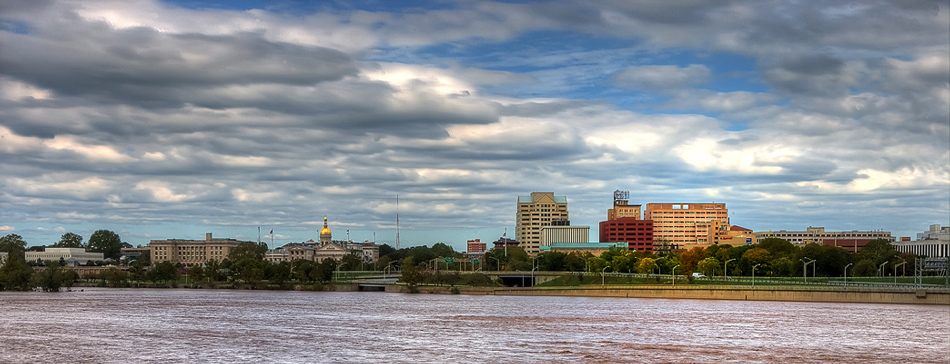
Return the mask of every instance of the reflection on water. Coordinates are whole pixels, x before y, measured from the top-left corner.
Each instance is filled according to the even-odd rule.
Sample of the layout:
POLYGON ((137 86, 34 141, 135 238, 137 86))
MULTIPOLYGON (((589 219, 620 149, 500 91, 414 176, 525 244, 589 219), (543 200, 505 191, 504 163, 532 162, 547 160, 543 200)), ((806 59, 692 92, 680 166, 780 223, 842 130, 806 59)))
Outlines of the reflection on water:
POLYGON ((0 362, 26 363, 79 362, 108 363, 145 362, 252 362, 285 363, 308 362, 476 362, 480 363, 749 362, 873 362, 946 363, 950 357, 950 307, 938 306, 559 297, 525 297, 405 294, 361 292, 292 292, 201 290, 89 289, 58 294, 0 292, 0 362))

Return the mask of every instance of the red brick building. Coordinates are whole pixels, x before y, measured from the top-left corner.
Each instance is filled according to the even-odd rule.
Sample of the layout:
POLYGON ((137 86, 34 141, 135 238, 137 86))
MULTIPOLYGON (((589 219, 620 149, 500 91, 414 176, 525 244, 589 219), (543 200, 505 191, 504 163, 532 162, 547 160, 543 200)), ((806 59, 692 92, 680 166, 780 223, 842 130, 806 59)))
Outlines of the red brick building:
POLYGON ((628 243, 628 249, 632 251, 653 251, 654 247, 653 236, 653 220, 642 220, 632 217, 625 217, 601 222, 599 223, 599 242, 624 242, 628 243))

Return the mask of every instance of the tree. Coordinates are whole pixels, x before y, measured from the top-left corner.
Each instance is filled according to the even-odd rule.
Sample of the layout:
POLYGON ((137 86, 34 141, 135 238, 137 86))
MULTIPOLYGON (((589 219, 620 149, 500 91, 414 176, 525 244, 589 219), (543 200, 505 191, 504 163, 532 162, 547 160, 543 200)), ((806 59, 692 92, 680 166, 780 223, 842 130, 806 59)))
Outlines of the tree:
POLYGON ((33 274, 33 269, 27 263, 22 252, 18 254, 11 252, 0 268, 0 290, 10 290, 27 291, 33 288, 31 282, 33 274))
POLYGON ((101 273, 100 278, 104 280, 111 287, 120 287, 129 277, 128 273, 125 272, 116 267, 110 267, 101 273))
POLYGON ((191 267, 186 271, 188 278, 195 282, 202 282, 205 278, 205 269, 198 265, 196 265, 191 267))
POLYGON ((266 245, 253 242, 243 242, 231 250, 227 258, 233 262, 236 262, 242 259, 247 258, 253 260, 263 260, 267 249, 266 245))
POLYGON ((897 253, 890 241, 883 239, 875 239, 870 241, 863 247, 861 249, 858 255, 862 259, 867 259, 872 261, 878 265, 887 261, 894 261, 894 257, 897 253))
POLYGON ((701 247, 694 247, 687 251, 680 254, 681 267, 683 274, 690 274, 695 271, 700 260, 705 259, 705 249, 701 247))
POLYGON ((452 247, 444 243, 440 242, 434 244, 431 249, 434 254, 438 257, 456 257, 457 254, 452 247))
POLYGON ((722 270, 720 265, 721 263, 718 259, 710 257, 703 259, 697 263, 697 267, 699 271, 709 276, 718 275, 722 270))
POLYGON ((321 282, 329 282, 333 280, 334 274, 336 270, 338 265, 336 260, 331 258, 327 258, 320 261, 317 265, 317 269, 315 269, 316 274, 315 279, 321 282))
POLYGON ((742 255, 742 259, 746 260, 753 265, 758 264, 762 264, 768 262, 771 258, 769 251, 763 248, 753 248, 748 250, 742 255))
POLYGON ((106 259, 118 260, 121 256, 122 242, 118 234, 108 230, 96 230, 90 237, 88 241, 88 249, 94 252, 101 252, 106 259))
POLYGON ((84 248, 82 236, 71 232, 67 232, 61 236, 60 241, 52 245, 52 247, 71 248, 84 248))
POLYGON ((50 261, 47 265, 45 269, 33 275, 33 286, 41 288, 44 292, 59 292, 60 288, 63 284, 63 279, 62 268, 57 261, 50 261))
POLYGON ((282 285, 291 278, 291 264, 283 261, 273 266, 273 272, 270 278, 270 282, 274 284, 282 285))
POLYGON ((178 280, 177 279, 179 275, 177 268, 169 261, 164 261, 157 264, 149 271, 149 276, 150 280, 155 281, 160 281, 165 282, 178 280))
POLYGON ((643 274, 647 274, 653 272, 658 266, 656 262, 656 259, 652 258, 642 258, 637 266, 637 272, 643 274))
POLYGON ((418 292, 417 286, 420 282, 422 277, 421 273, 416 266, 412 258, 408 257, 401 261, 401 276, 400 281, 407 284, 409 291, 413 293, 418 292))
POLYGON ((0 238, 0 252, 10 252, 11 254, 14 252, 20 252, 21 255, 26 249, 27 244, 22 237, 16 234, 9 234, 0 238))

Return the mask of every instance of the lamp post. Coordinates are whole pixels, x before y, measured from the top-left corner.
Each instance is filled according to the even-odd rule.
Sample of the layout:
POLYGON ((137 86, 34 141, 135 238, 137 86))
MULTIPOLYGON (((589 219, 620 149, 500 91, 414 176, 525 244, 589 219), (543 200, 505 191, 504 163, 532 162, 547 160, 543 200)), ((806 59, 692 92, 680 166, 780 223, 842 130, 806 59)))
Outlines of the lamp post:
POLYGON ((724 279, 728 279, 728 263, 737 259, 733 258, 726 261, 724 265, 724 279))
POLYGON ((884 277, 883 274, 883 269, 885 265, 889 263, 889 261, 885 261, 885 262, 879 265, 878 274, 879 277, 884 277))
MULTIPOLYGON (((805 257, 806 258, 802 259, 799 260, 803 262, 803 282, 807 284, 807 265, 815 263, 816 260, 805 257), (808 259, 807 262, 805 259, 808 259)), ((813 265, 813 278, 814 276, 814 267, 813 265)))
POLYGON ((848 263, 844 269, 844 282, 846 286, 847 284, 847 269, 854 263, 848 263))
POLYGON ((753 290, 755 286, 755 274, 756 268, 761 264, 754 264, 752 268, 752 286, 753 290))
POLYGON ((906 260, 905 262, 904 259, 900 259, 903 261, 900 263, 895 265, 894 268, 894 283, 896 286, 897 282, 897 278, 896 273, 897 268, 906 264, 906 260))
POLYGON ((675 287, 675 269, 681 265, 676 265, 672 268, 671 272, 672 280, 672 286, 675 287))
POLYGON ((602 286, 605 286, 605 272, 608 267, 606 265, 602 270, 602 286))

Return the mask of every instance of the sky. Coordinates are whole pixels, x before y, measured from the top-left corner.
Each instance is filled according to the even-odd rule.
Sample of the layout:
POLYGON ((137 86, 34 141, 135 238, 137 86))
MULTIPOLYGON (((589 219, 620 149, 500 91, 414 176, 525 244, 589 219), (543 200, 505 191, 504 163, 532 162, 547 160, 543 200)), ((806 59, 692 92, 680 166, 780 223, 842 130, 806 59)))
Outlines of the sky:
POLYGON ((759 231, 799 230, 818 225, 830 230, 886 230, 897 236, 914 236, 932 224, 948 225, 950 214, 950 22, 948 1, 522 1, 500 2, 460 1, 0 1, 0 235, 20 234, 31 246, 53 244, 67 231, 88 237, 96 229, 114 230, 128 243, 141 246, 153 239, 203 239, 205 233, 245 240, 261 240, 277 245, 315 239, 326 215, 335 238, 395 244, 398 211, 400 247, 446 243, 463 252, 469 238, 492 242, 506 232, 513 234, 517 196, 543 190, 567 197, 571 224, 591 226, 592 242, 617 189, 630 191, 630 204, 726 202, 732 224, 759 231))

